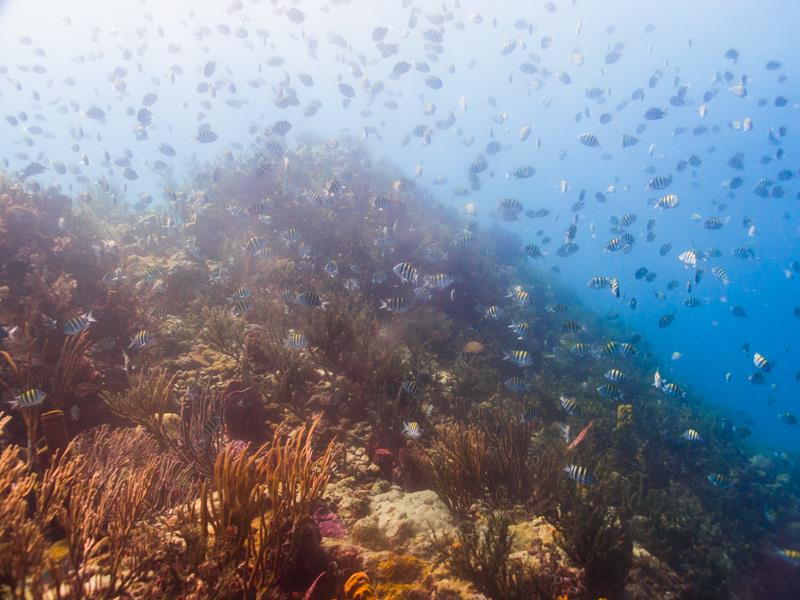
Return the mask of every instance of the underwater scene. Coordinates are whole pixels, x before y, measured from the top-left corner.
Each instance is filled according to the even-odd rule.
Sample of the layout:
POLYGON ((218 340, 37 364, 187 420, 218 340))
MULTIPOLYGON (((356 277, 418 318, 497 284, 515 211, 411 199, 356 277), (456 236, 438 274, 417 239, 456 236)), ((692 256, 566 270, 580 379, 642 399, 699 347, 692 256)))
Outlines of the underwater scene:
POLYGON ((112 0, 0 0, 0 599, 525 600, 800 599, 800 81, 796 37, 800 3, 777 0, 499 0, 112 0))

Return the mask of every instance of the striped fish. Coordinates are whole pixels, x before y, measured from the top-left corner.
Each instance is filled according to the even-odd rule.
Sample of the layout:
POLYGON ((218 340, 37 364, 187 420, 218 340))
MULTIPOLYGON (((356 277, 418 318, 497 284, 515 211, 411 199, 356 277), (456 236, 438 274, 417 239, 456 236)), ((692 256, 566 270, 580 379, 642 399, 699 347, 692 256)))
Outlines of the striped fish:
POLYGON ((669 397, 675 398, 680 397, 685 397, 685 393, 680 386, 674 383, 670 382, 671 383, 664 383, 661 387, 662 392, 669 397))
POLYGON ((547 305, 544 309, 548 312, 555 313, 561 313, 568 312, 568 305, 562 303, 547 305))
POLYGON ((778 556, 791 564, 796 565, 800 564, 800 551, 793 549, 779 547, 775 545, 775 550, 778 556))
POLYGON ((730 487, 730 484, 725 476, 719 473, 708 473, 707 480, 713 485, 722 488, 726 488, 730 487))
POLYGON ((244 249, 252 256, 257 256, 261 255, 268 254, 269 247, 265 239, 256 237, 248 239, 244 245, 244 249))
POLYGON ((64 326, 64 334, 68 336, 76 335, 84 331, 94 322, 96 322, 92 315, 92 311, 90 311, 83 315, 69 319, 64 326))
POLYGON ((155 341, 155 337, 149 332, 145 330, 139 330, 131 339, 131 341, 128 347, 130 349, 134 349, 138 350, 142 349, 151 344, 155 341))
POLYGON ((527 291, 521 289, 517 289, 514 291, 509 293, 506 297, 510 298, 515 302, 520 305, 527 306, 531 304, 530 296, 527 291))
POLYGON ((609 381, 617 384, 625 382, 627 378, 625 374, 621 370, 614 368, 607 371, 603 376, 609 381))
POLYGON ((697 441, 701 442, 703 441, 701 436, 696 430, 689 428, 679 437, 687 441, 697 441))
POLYGON ((533 361, 528 351, 526 350, 513 350, 504 354, 503 360, 508 360, 519 367, 526 367, 532 365, 533 361))
POLYGON ((440 290, 446 288, 455 282, 452 276, 441 273, 440 273, 429 276, 425 276, 423 279, 425 287, 440 290))
POLYGON ((617 342, 609 340, 600 348, 600 355, 607 357, 613 356, 619 352, 619 346, 617 342))
POLYGON ((484 313, 484 317, 487 319, 496 320, 500 315, 502 311, 498 307, 493 305, 493 306, 488 307, 484 313))
POLYGON ((245 300, 249 299, 252 295, 252 290, 248 288, 244 287, 240 287, 230 296, 229 301, 235 302, 241 300, 245 300))
POLYGON ((576 342, 570 349, 571 353, 577 356, 586 356, 591 352, 591 347, 587 344, 583 342, 576 342))
POLYGON ((324 310, 331 303, 322 301, 318 294, 312 290, 308 290, 306 291, 297 293, 295 297, 295 303, 308 308, 320 308, 324 310))
POLYGON ((609 278, 604 276, 593 276, 587 283, 587 287, 594 289, 603 289, 609 287, 611 282, 609 278))
POLYGON ((338 265, 335 260, 331 260, 324 266, 323 270, 332 278, 335 278, 338 274, 338 265))
POLYGON ((422 430, 418 423, 414 421, 409 422, 404 422, 402 432, 407 436, 412 439, 416 439, 420 438, 422 434, 422 430))
POLYGON ((241 299, 236 301, 231 309, 231 314, 236 317, 241 317, 249 311, 251 307, 249 302, 245 299, 241 299))
POLYGON ((772 368, 770 362, 761 354, 755 351, 753 358, 754 365, 759 369, 766 372, 770 372, 772 368))
POLYGON ((672 313, 668 313, 663 315, 659 317, 658 324, 659 328, 665 328, 669 326, 675 321, 676 313, 672 313))
POLYGON ((511 391, 515 393, 523 393, 527 391, 530 386, 526 384, 524 380, 515 376, 511 377, 504 382, 505 387, 511 391))
POLYGON ((561 395, 559 399, 562 407, 570 416, 575 416, 579 414, 579 408, 577 400, 573 397, 568 397, 561 395))
POLYGON ((609 383, 600 386, 595 389, 601 397, 608 399, 623 399, 625 395, 613 384, 609 383))
POLYGON ((401 383, 401 387, 410 397, 418 397, 423 393, 423 389, 420 385, 415 382, 411 380, 405 380, 401 383))
POLYGON ((419 271, 409 262, 402 262, 393 267, 393 271, 403 283, 412 283, 417 286, 419 275, 419 271))
POLYGON ((667 209, 671 209, 677 207, 680 203, 679 197, 675 194, 666 194, 657 201, 655 205, 656 208, 667 209))
POLYGON ((622 139, 622 147, 627 148, 636 145, 640 141, 636 137, 631 135, 623 134, 622 139))
POLYGON ((728 285, 730 282, 726 269, 722 267, 712 267, 711 271, 714 277, 725 285, 728 285))
POLYGON ((143 282, 150 282, 162 278, 164 274, 161 268, 157 266, 148 267, 142 279, 143 282))
POLYGON ((524 322, 517 323, 513 323, 507 327, 517 336, 517 339, 521 340, 525 338, 529 330, 529 324, 524 322))
POLYGON ((42 404, 46 396, 45 392, 35 388, 31 388, 24 391, 9 403, 13 408, 29 408, 40 405, 42 404))
POLYGON ((410 309, 410 304, 406 298, 402 297, 393 297, 383 300, 381 300, 379 309, 385 309, 391 312, 403 313, 410 309))
POLYGON ((559 330, 566 333, 574 333, 584 330, 583 326, 577 322, 573 320, 567 320, 562 323, 559 330))
POLYGON ((291 349, 302 349, 307 348, 308 342, 304 335, 300 332, 290 329, 287 333, 286 337, 284 340, 284 347, 291 349))
POLYGON ((590 485, 594 483, 594 478, 585 467, 573 464, 571 464, 564 467, 563 471, 573 480, 582 485, 590 485))
POLYGON ((657 367, 654 376, 654 378, 652 386, 658 389, 659 389, 666 383, 661 376, 659 371, 657 367))
POLYGON ((203 143, 212 143, 218 139, 217 134, 212 131, 208 125, 202 125, 199 129, 196 137, 196 141, 203 143))

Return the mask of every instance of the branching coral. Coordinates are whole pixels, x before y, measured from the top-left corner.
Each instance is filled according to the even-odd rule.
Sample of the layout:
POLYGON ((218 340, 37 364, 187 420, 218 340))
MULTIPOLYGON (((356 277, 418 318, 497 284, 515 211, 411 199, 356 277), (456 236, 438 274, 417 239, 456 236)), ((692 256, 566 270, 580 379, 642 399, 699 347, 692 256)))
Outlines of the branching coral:
POLYGON ((632 560, 632 541, 628 526, 613 507, 605 507, 600 504, 601 495, 597 494, 598 504, 593 503, 590 498, 576 498, 568 497, 561 511, 561 517, 554 523, 563 537, 565 550, 576 561, 585 568, 586 587, 593 593, 614 597, 618 596, 624 587, 632 560))
POLYGON ((480 499, 488 501, 497 507, 510 503, 528 501, 536 485, 545 485, 547 480, 536 480, 535 474, 540 472, 530 452, 533 427, 530 423, 519 419, 504 411, 487 411, 481 423, 472 425, 448 424, 439 427, 426 459, 425 464, 434 486, 450 509, 458 515, 465 516, 473 502, 480 499))
POLYGON ((170 377, 163 369, 152 369, 142 372, 132 377, 130 387, 124 393, 104 393, 100 395, 113 413, 142 427, 158 439, 162 439, 166 437, 164 430, 164 417, 166 413, 174 412, 172 398, 175 376, 170 377))
POLYGON ((125 393, 103 394, 102 398, 114 413, 142 427, 156 439, 163 450, 169 450, 185 464, 202 477, 209 476, 221 443, 223 419, 224 396, 223 392, 214 392, 207 387, 196 387, 181 405, 179 415, 173 412, 175 407, 173 400, 176 376, 170 376, 163 369, 152 369, 133 376, 130 387, 125 393))
POLYGON ((201 340, 205 341, 215 350, 234 360, 242 370, 245 357, 244 349, 245 329, 245 322, 235 317, 227 310, 223 308, 205 308, 200 314, 197 322, 201 340))
POLYGON ((313 449, 314 436, 321 418, 317 416, 311 424, 287 433, 281 426, 277 429, 264 457, 266 467, 265 478, 265 490, 271 502, 271 511, 260 519, 258 526, 258 547, 253 557, 253 569, 249 582, 257 587, 272 581, 285 582, 300 566, 304 551, 308 551, 308 547, 303 544, 309 526, 312 522, 313 503, 323 494, 331 475, 337 451, 332 440, 316 458, 313 449))
MULTIPOLYGON (((10 445, 0 450, 0 558, 0 581, 5 583, 12 598, 23 598, 27 589, 26 582, 36 571, 42 563, 46 547, 46 541, 40 529, 28 517, 28 496, 33 491, 36 481, 36 476, 28 471, 19 446, 10 445)), ((11 417, 0 413, 0 435, 11 417)))
POLYGON ((237 586, 253 592, 269 590, 278 584, 291 587, 295 583, 310 550, 308 535, 309 527, 315 527, 312 518, 314 504, 322 494, 330 477, 336 453, 333 441, 318 454, 314 452, 314 436, 320 420, 318 416, 308 425, 289 431, 280 426, 275 432, 272 441, 251 452, 247 446, 227 446, 217 456, 211 480, 203 484, 199 508, 191 504, 181 512, 183 521, 199 526, 201 535, 206 541, 205 559, 215 561, 218 573, 225 570, 225 565, 235 565, 237 586))
POLYGON ((116 598, 146 580, 159 542, 149 525, 187 492, 180 492, 185 480, 175 459, 159 453, 144 455, 142 448, 148 448, 149 435, 142 430, 124 429, 110 432, 104 427, 73 441, 62 454, 56 456, 40 478, 27 473, 16 446, 7 446, 0 455, 2 478, 0 482, 0 543, 2 576, 10 584, 13 598, 22 598, 30 594, 40 597, 45 589, 57 590, 60 598, 116 598), (48 549, 47 535, 55 526, 63 533, 64 558, 60 559, 48 549), (139 452, 119 453, 137 448, 139 452))
POLYGON ((435 543, 443 553, 445 562, 453 573, 469 581, 481 592, 492 599, 515 600, 549 600, 566 595, 578 598, 583 589, 575 573, 561 565, 553 548, 549 548, 538 542, 531 551, 538 559, 535 564, 525 563, 512 557, 511 553, 514 537, 510 530, 511 521, 506 513, 489 513, 483 523, 468 521, 460 526, 454 538, 442 537, 435 539, 435 543))

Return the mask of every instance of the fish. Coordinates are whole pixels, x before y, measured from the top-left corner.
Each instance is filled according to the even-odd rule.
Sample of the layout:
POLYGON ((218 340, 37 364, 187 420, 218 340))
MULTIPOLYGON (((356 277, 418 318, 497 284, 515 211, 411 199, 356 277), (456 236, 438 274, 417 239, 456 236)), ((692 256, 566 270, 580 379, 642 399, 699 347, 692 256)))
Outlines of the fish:
POLYGON ((63 328, 64 335, 71 336, 79 334, 89 328, 92 323, 96 322, 92 315, 92 310, 82 315, 67 320, 63 328))
POLYGON ((595 482, 594 478, 585 467, 573 464, 569 464, 563 468, 563 471, 572 479, 576 482, 582 485, 591 485, 595 482))
POLYGON ((658 324, 659 328, 665 328, 671 325, 674 321, 676 316, 675 312, 669 313, 661 315, 658 320, 658 324))
POLYGON ((146 330, 139 330, 131 339, 128 349, 133 349, 140 350, 150 345, 155 341, 155 337, 151 333, 146 330))
POLYGON ((753 356, 753 362, 756 367, 762 371, 767 373, 771 372, 772 368, 771 364, 763 355, 756 351, 753 356))
POLYGON ((624 395, 613 383, 607 383, 609 384, 604 384, 596 388, 597 393, 602 397, 606 399, 624 399, 624 395))
POLYGON ((399 279, 404 283, 410 283, 417 285, 420 275, 419 270, 409 262, 402 262, 394 266, 392 270, 399 279))
POLYGON ((239 299, 234 302, 230 312, 235 317, 242 317, 250 310, 251 306, 250 302, 246 299, 239 299))
POLYGON ((414 381, 410 380, 404 380, 401 384, 402 390, 407 394, 412 397, 417 397, 423 394, 423 388, 418 384, 414 381))
POLYGON ((563 409, 571 416, 575 416, 579 414, 579 408, 577 400, 573 397, 567 397, 562 394, 559 398, 560 403, 563 409))
POLYGON ((528 351, 526 350, 512 350, 508 352, 504 352, 503 360, 508 360, 517 366, 522 368, 530 366, 533 364, 533 360, 528 351))
POLYGON ((243 247, 251 256, 255 257, 267 255, 270 253, 270 247, 265 238, 253 237, 246 241, 243 247))
POLYGON ((524 393, 528 390, 530 386, 525 381, 518 377, 514 376, 507 379, 504 383, 505 387, 511 391, 515 393, 524 393))
POLYGON ((411 305, 407 299, 403 297, 392 297, 380 301, 379 309, 397 313, 405 313, 410 309, 411 305))
POLYGON ((330 303, 322 300, 316 292, 312 290, 305 290, 307 291, 298 292, 295 296, 294 300, 296 304, 309 308, 318 308, 326 310, 330 303))
POLYGON ((800 564, 800 550, 776 546, 774 546, 774 550, 777 556, 786 562, 795 566, 800 564))
POLYGON ((12 408, 19 408, 26 409, 35 407, 41 405, 44 401, 47 395, 41 390, 34 388, 29 388, 24 391, 15 397, 9 404, 12 408))
POLYGON ((298 350, 306 348, 308 345, 308 341, 304 334, 295 330, 289 329, 284 340, 284 346, 289 349, 298 350))
POLYGON ((512 299, 516 303, 523 306, 529 306, 532 302, 532 301, 528 292, 522 289, 517 289, 510 292, 506 297, 512 299))
POLYGON ((707 480, 713 485, 720 488, 725 489, 730 487, 730 484, 725 476, 719 473, 708 473, 707 480))
POLYGON ((673 382, 664 382, 659 388, 666 396, 674 398, 682 398, 686 396, 685 391, 677 384, 673 382))
POLYGON ((700 434, 696 430, 689 428, 681 434, 680 438, 687 441, 696 442, 702 442, 703 440, 700 434))
POLYGON ((422 430, 418 423, 414 421, 404 422, 403 427, 402 433, 411 439, 415 440, 420 438, 422 434, 422 430))

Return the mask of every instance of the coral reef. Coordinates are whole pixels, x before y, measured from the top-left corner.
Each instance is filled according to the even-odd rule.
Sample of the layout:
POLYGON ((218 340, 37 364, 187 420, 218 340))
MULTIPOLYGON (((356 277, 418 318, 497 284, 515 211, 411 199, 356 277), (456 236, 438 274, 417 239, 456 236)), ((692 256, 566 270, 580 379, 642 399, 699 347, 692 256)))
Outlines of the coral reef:
MULTIPOLYGON (((6 414, 0 414, 0 596, 14 598, 318 598, 447 599, 727 597, 733 588, 788 598, 798 589, 790 567, 762 542, 781 528, 788 548, 800 540, 797 466, 786 456, 751 456, 720 418, 701 403, 667 400, 646 382, 647 343, 636 341, 640 359, 629 358, 625 403, 600 401, 585 376, 613 366, 601 350, 583 355, 578 369, 560 318, 540 308, 571 296, 529 265, 518 240, 499 229, 480 230, 383 166, 372 166, 361 144, 344 138, 336 147, 310 137, 292 149, 278 144, 292 169, 256 174, 260 149, 200 166, 183 189, 166 188, 162 205, 152 209, 105 205, 90 194, 70 199, 51 190, 34 192, 8 178, 0 182, 0 294, 0 382, 6 414), (504 320, 531 321, 526 347, 535 365, 523 371, 502 356, 517 341, 489 311, 523 281, 531 304, 503 306, 504 320), (402 261, 454 278, 459 293, 399 281, 394 266, 402 261), (723 489, 696 475, 724 469, 733 483, 723 489), (681 443, 679 435, 690 427, 704 432, 702 449, 681 443)), ((601 322, 593 345, 632 337, 618 324, 601 322)), ((595 315, 575 304, 570 318, 594 323, 595 315)))

